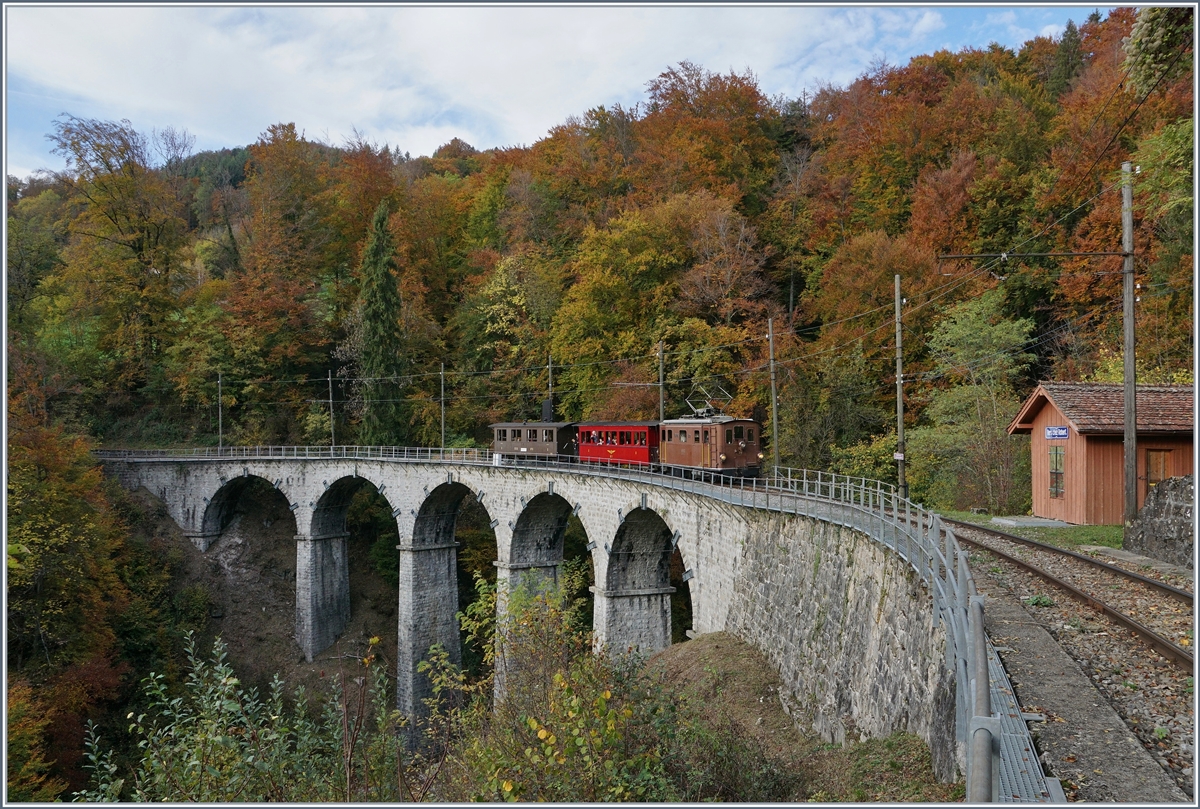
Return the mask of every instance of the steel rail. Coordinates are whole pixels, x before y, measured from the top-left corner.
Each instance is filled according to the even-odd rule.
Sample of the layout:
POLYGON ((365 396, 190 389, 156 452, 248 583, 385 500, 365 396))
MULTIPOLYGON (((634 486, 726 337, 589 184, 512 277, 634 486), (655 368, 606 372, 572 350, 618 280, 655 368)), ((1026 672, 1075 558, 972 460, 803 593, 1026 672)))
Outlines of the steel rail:
POLYGON ((1111 606, 1040 568, 980 542, 965 538, 960 533, 955 536, 961 544, 965 544, 993 554, 1044 579, 1051 584, 1063 590, 1073 597, 1105 615, 1144 639, 1153 648, 1165 657, 1171 659, 1178 665, 1188 671, 1193 670, 1193 657, 1191 653, 1111 606))
POLYGON ((1019 543, 1038 550, 1066 555, 1110 572, 1147 585, 1191 606, 1194 604, 1194 594, 1187 591, 1177 588, 1158 580, 1102 561, 1078 552, 1043 543, 991 528, 943 517, 944 522, 960 527, 1000 536, 1007 540, 1019 543))

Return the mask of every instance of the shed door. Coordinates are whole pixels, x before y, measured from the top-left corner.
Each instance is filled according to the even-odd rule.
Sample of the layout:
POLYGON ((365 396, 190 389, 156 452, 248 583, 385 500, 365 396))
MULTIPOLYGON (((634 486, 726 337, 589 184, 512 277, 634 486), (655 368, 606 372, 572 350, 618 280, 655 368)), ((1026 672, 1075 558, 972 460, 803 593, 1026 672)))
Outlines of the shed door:
POLYGON ((1147 450, 1147 490, 1170 477, 1170 450, 1147 450))

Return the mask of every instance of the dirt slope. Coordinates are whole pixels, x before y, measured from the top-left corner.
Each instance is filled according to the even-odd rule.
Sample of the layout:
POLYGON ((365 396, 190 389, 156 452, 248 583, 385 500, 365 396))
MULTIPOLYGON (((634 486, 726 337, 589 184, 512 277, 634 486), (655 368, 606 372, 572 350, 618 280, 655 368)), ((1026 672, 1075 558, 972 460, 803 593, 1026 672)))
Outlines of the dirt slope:
POLYGON ((953 801, 962 799, 962 784, 939 784, 933 774, 928 748, 918 738, 899 734, 887 739, 871 740, 844 748, 830 746, 801 731, 783 709, 779 697, 780 679, 762 654, 748 644, 728 633, 711 633, 670 647, 652 658, 647 665, 648 673, 660 675, 703 707, 705 718, 719 728, 732 722, 761 743, 769 761, 800 773, 804 791, 793 800, 846 801, 953 801))

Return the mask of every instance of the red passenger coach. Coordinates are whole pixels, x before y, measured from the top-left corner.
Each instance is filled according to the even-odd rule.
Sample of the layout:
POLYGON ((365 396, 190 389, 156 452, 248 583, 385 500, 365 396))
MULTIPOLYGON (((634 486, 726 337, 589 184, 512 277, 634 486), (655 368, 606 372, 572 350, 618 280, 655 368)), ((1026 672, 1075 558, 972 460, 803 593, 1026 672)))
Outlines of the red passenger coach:
POLYGON ((609 461, 618 463, 639 464, 657 463, 659 446, 659 426, 657 422, 598 422, 594 423, 579 423, 578 428, 578 438, 579 456, 582 460, 609 461))

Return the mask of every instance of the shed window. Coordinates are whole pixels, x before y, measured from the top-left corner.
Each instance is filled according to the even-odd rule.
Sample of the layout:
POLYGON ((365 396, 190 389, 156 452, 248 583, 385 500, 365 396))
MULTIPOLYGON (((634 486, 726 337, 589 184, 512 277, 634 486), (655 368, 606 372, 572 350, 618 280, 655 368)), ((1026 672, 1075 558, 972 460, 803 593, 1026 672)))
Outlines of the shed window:
POLYGON ((1064 454, 1065 448, 1060 446, 1054 446, 1049 448, 1050 483, 1049 488, 1051 498, 1062 498, 1064 490, 1064 454))

